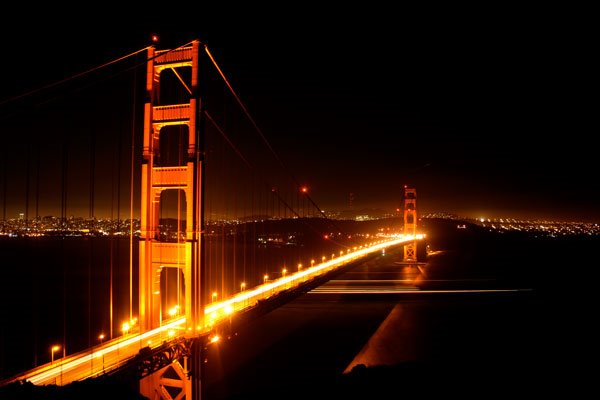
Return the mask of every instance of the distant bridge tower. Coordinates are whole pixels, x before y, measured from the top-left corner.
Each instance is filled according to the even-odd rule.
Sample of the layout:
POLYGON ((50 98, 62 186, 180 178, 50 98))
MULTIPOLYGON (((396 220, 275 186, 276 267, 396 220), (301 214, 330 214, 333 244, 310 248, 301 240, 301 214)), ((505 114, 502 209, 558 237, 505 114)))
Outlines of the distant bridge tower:
MULTIPOLYGON (((166 296, 161 290, 166 286, 164 269, 175 269, 178 281, 181 276, 182 280, 177 289, 177 300, 184 293, 181 304, 176 304, 175 312, 186 317, 186 331, 193 337, 196 329, 203 326, 204 304, 202 286, 203 282, 201 232, 203 227, 202 186, 202 174, 203 164, 200 146, 200 99, 198 88, 199 41, 193 41, 190 46, 169 50, 158 51, 152 46, 148 51, 143 150, 141 178, 141 218, 139 277, 139 320, 141 333, 159 327, 172 304, 166 304, 166 296), (177 195, 177 226, 176 233, 165 230, 164 221, 160 220, 161 204, 166 203, 169 193, 177 195), (175 132, 178 136, 178 149, 172 150, 164 139, 175 132), (170 157, 163 153, 175 151, 176 155, 170 157), (180 103, 182 97, 188 100, 180 103)), ((165 391, 164 385, 159 382, 173 382, 173 379, 163 379, 163 375, 180 375, 181 381, 175 385, 189 395, 192 384, 185 377, 182 367, 178 366, 170 371, 156 371, 154 375, 141 382, 141 393, 165 391)))
MULTIPOLYGON (((404 185, 404 234, 416 237, 417 225, 416 191, 417 190, 404 185)), ((404 246, 404 262, 417 262, 417 244, 416 239, 404 246)))

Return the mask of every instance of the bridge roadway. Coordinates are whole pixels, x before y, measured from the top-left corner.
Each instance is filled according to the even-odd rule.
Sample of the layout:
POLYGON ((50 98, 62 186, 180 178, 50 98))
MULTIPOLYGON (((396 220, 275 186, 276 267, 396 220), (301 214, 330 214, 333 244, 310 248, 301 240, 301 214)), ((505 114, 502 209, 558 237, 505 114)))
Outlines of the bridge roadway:
MULTIPOLYGON (((162 327, 142 333, 130 332, 120 337, 83 351, 41 366, 0 382, 0 386, 17 381, 28 381, 36 385, 65 385, 75 381, 97 376, 123 365, 139 353, 140 349, 146 347, 154 348, 165 342, 185 335, 186 317, 179 317, 163 322, 162 327)), ((205 326, 197 330, 197 336, 208 334, 214 325, 227 318, 231 318, 234 313, 254 307, 261 300, 267 299, 283 291, 302 286, 322 275, 361 259, 367 256, 390 247, 404 244, 414 240, 413 236, 398 235, 393 237, 384 238, 364 246, 357 247, 330 259, 306 268, 239 293, 225 300, 209 304, 205 309, 205 326)), ((422 239, 423 235, 417 235, 416 240, 422 239)))

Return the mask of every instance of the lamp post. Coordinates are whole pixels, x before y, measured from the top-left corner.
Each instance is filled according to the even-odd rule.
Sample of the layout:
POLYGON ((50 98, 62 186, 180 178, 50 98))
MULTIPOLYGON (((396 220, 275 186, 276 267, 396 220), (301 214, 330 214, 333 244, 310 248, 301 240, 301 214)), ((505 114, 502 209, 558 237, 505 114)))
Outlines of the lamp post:
MULTIPOLYGON (((104 354, 104 353, 101 348, 100 350, 102 355, 102 368, 103 372, 105 371, 104 354)), ((102 347, 103 340, 105 337, 105 336, 102 332, 98 337, 98 338, 100 341, 100 347, 102 347)))
POLYGON ((217 293, 218 292, 213 292, 212 295, 212 302, 214 303, 216 301, 217 293))
POLYGON ((122 325, 122 331, 124 335, 127 335, 129 331, 131 326, 130 326, 129 322, 124 322, 122 325))
POLYGON ((60 346, 56 345, 55 345, 51 347, 51 364, 53 364, 54 358, 54 353, 60 349, 60 346))
MULTIPOLYGON (((240 285, 240 292, 242 292, 244 291, 246 287, 246 283, 245 282, 241 282, 240 285)), ((242 307, 245 308, 246 304, 246 300, 245 297, 242 303, 242 307)))

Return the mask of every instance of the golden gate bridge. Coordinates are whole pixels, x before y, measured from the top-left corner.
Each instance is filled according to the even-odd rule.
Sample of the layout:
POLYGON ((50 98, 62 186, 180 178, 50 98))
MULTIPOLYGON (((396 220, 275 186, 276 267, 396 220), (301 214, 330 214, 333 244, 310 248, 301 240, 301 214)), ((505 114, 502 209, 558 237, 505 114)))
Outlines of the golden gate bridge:
MULTIPOLYGON (((66 323, 61 344, 52 344, 47 353, 50 359, 29 369, 2 381, 3 385, 26 380, 36 385, 63 384, 112 373, 132 365, 139 366, 140 392, 148 396, 158 392, 164 398, 200 398, 203 347, 217 342, 232 321, 276 305, 309 288, 335 272, 394 247, 404 246, 404 262, 417 264, 417 241, 423 238, 417 231, 416 189, 403 187, 403 220, 399 218, 357 230, 332 219, 313 200, 306 185, 299 182, 276 153, 206 45, 196 40, 166 51, 149 46, 58 83, 72 85, 86 75, 98 80, 98 70, 109 70, 99 81, 133 75, 131 100, 134 105, 129 127, 116 129, 118 154, 112 160, 100 159, 116 114, 110 97, 97 98, 87 106, 96 106, 102 122, 96 127, 72 117, 63 125, 62 142, 41 133, 30 134, 35 140, 24 144, 28 158, 20 165, 4 153, 3 216, 6 222, 9 205, 24 199, 23 232, 31 235, 40 223, 44 200, 60 189, 60 201, 51 200, 60 205, 60 226, 66 231, 69 210, 83 210, 85 201, 72 199, 87 188, 89 217, 94 220, 103 200, 110 205, 112 219, 120 220, 122 204, 128 204, 129 274, 128 307, 113 307, 118 294, 113 292, 113 261, 111 248, 108 326, 93 335, 88 320, 88 346, 67 354, 66 323), (43 166, 56 164, 55 153, 61 154, 59 180, 50 180, 43 166), (73 143, 82 140, 82 132, 90 132, 86 146, 90 153, 87 161, 73 143), (9 175, 25 169, 24 187, 12 184, 9 175), (106 168, 113 172, 109 186, 99 170, 106 168), (139 203, 139 233, 135 225, 135 205, 139 203), (241 111, 242 118, 232 118, 234 107, 241 111), (167 387, 178 387, 177 396, 172 396, 167 387), (129 182, 129 191, 122 188, 122 179, 129 182), (57 146, 54 154, 43 146, 57 146), (138 98, 145 98, 143 108, 138 106, 138 98), (139 86, 140 76, 146 81, 139 86)), ((94 83, 69 87, 74 99, 66 111, 69 116, 80 110, 79 94, 94 83)), ((24 122, 17 107, 4 118, 24 122)), ((24 129, 38 128, 35 122, 25 122, 24 129)), ((53 97, 36 105, 54 102, 53 97)), ((88 287, 88 303, 93 301, 88 287)))

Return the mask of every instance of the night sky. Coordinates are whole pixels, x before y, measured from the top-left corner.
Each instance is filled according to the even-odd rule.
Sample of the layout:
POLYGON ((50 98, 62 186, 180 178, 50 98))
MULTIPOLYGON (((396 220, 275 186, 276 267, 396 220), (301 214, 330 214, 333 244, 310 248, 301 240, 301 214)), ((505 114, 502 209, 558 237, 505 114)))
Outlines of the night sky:
MULTIPOLYGON (((592 110, 573 89, 581 84, 576 65, 577 51, 569 47, 569 35, 557 11, 519 8, 414 8, 377 2, 324 8, 318 3, 305 2, 276 7, 181 9, 176 11, 165 6, 135 15, 106 5, 91 20, 87 14, 67 18, 58 7, 42 11, 31 19, 15 14, 17 28, 3 26, 2 100, 73 75, 148 45, 151 33, 160 35, 159 49, 181 45, 195 38, 205 42, 276 152, 300 181, 309 185, 313 200, 325 209, 346 209, 352 192, 354 208, 370 207, 393 211, 399 205, 403 184, 417 187, 419 212, 445 212, 474 217, 547 218, 592 221, 600 221, 600 191, 595 160, 597 151, 590 137, 598 132, 588 124, 592 110)), ((12 128, 15 120, 12 108, 1 132, 6 147, 17 139, 12 128)))

